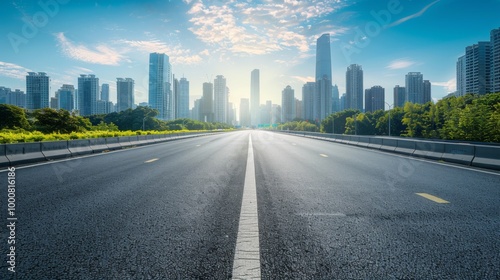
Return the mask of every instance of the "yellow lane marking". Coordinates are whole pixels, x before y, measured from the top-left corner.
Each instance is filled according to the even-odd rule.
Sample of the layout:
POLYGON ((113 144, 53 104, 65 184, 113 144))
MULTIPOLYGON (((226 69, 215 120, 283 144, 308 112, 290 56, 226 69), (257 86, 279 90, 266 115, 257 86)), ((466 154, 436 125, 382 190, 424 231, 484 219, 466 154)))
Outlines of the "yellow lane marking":
POLYGON ((320 154, 321 157, 323 157, 327 158, 328 156, 324 154, 320 154))
POLYGON ((143 163, 150 163, 158 160, 160 158, 154 158, 149 160, 148 160, 143 163))
POLYGON ((424 193, 415 193, 418 195, 428 199, 437 203, 443 203, 441 204, 449 203, 449 201, 447 201, 438 197, 434 196, 430 194, 424 193))

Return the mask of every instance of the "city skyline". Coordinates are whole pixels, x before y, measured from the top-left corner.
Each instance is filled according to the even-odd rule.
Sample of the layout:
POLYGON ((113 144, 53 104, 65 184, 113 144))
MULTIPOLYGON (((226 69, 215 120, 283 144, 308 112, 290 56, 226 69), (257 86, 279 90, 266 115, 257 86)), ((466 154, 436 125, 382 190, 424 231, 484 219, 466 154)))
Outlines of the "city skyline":
MULTIPOLYGON (((172 73, 190 80, 192 88, 189 108, 193 107, 194 101, 202 96, 202 84, 216 75, 225 75, 231 90, 229 101, 238 105, 240 98, 250 97, 248 73, 253 69, 260 69, 261 103, 271 99, 275 105, 280 103, 282 89, 287 85, 299 90, 306 81, 314 81, 315 41, 322 33, 331 33, 332 69, 332 84, 338 84, 340 96, 346 92, 344 75, 346 67, 351 64, 363 65, 365 88, 380 85, 387 89, 403 83, 407 72, 421 72, 431 81, 433 98, 439 99, 456 89, 455 72, 457 59, 465 53, 465 47, 489 39, 489 31, 499 26, 492 15, 500 6, 498 1, 487 0, 474 5, 449 1, 387 1, 374 3, 370 1, 333 1, 305 3, 290 1, 280 4, 258 1, 250 3, 235 1, 227 4, 211 1, 186 0, 163 2, 150 0, 138 5, 128 0, 118 4, 111 1, 57 4, 57 9, 25 1, 3 4, 1 13, 6 23, 0 27, 0 31, 8 39, 0 42, 0 85, 25 91, 24 78, 27 72, 46 72, 51 78, 50 97, 64 84, 76 85, 79 74, 93 74, 112 87, 110 94, 111 101, 116 102, 115 78, 125 76, 135 79, 136 103, 148 102, 148 56, 150 52, 166 53, 172 60, 172 73), (92 22, 79 20, 79 14, 89 14, 92 22), (38 23, 30 34, 29 26, 38 23), (435 27, 436 19, 441 23, 435 27)), ((392 102, 392 96, 386 94, 386 101, 392 102)))

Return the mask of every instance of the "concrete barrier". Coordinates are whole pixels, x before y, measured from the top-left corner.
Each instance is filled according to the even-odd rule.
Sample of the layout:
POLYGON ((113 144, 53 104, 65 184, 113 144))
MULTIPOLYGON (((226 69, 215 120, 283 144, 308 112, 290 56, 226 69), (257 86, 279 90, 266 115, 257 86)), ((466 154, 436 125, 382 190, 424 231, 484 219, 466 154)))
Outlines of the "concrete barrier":
POLYGON ((397 146, 395 150, 393 150, 397 153, 408 155, 413 155, 413 154, 415 151, 415 145, 416 141, 413 140, 399 139, 397 141, 397 146))
POLYGON ((443 156, 443 154, 445 150, 445 143, 441 142, 421 141, 416 141, 415 146, 415 150, 412 156, 417 157, 425 158, 435 160, 441 160, 443 156))
POLYGON ((133 146, 132 145, 130 141, 130 137, 128 136, 120 136, 122 137, 118 137, 118 141, 120 144, 122 148, 127 147, 133 146))
POLYGON ((356 146, 365 147, 365 148, 368 147, 368 146, 370 142, 370 137, 360 136, 358 139, 358 144, 357 142, 356 146))
POLYGON ((382 145, 382 138, 374 138, 370 137, 370 142, 368 146, 368 148, 376 149, 380 149, 382 145))
POLYGON ((90 141, 87 139, 83 139, 79 140, 69 140, 68 143, 68 148, 71 153, 72 156, 76 156, 90 154, 94 153, 90 146, 90 141))
POLYGON ((383 138, 382 140, 382 144, 380 148, 380 150, 384 151, 393 152, 396 150, 397 144, 397 140, 395 139, 389 139, 383 138))
POLYGON ((4 145, 0 145, 0 167, 8 167, 10 165, 10 161, 7 158, 5 154, 6 154, 6 146, 4 145))
POLYGON ((475 150, 473 145, 467 144, 459 144, 445 143, 445 150, 443 154, 442 160, 449 162, 457 163, 467 165, 471 165, 474 158, 475 150))
POLYGON ((106 139, 104 138, 91 138, 93 139, 89 139, 90 145, 91 150, 92 148, 93 153, 100 153, 107 150, 110 150, 108 146, 107 147, 106 139))
POLYGON ((39 141, 35 143, 24 143, 10 144, 6 144, 6 156, 10 162, 12 166, 20 164, 34 163, 37 162, 46 161, 45 157, 41 151, 41 145, 39 141))
POLYGON ((500 170, 500 146, 484 146, 476 145, 475 150, 474 158, 472 162, 472 166, 500 170))
POLYGON ((149 143, 148 140, 148 135, 141 135, 137 136, 138 138, 139 145, 145 145, 149 143))
POLYGON ((41 142, 41 151, 44 156, 47 160, 57 159, 71 157, 71 153, 68 147, 68 141, 52 141, 48 142, 41 142))
POLYGON ((359 143, 359 138, 361 137, 357 136, 350 136, 349 138, 349 142, 348 140, 347 144, 352 145, 357 145, 358 141, 359 143))
POLYGON ((122 147, 120 144, 118 137, 109 137, 104 139, 106 139, 106 146, 107 146, 109 150, 114 150, 121 149, 122 147))
POLYGON ((141 144, 142 143, 138 140, 138 136, 129 136, 129 140, 131 145, 134 146, 140 146, 141 144))

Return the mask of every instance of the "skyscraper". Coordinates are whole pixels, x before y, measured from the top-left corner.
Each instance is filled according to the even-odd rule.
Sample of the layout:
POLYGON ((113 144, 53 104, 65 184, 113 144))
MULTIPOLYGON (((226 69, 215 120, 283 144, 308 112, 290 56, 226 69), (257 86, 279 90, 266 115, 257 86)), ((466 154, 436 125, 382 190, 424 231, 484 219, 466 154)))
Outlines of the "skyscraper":
POLYGON ((317 39, 316 54, 316 71, 315 75, 316 87, 313 108, 314 119, 320 122, 325 118, 332 113, 332 79, 331 62, 330 39, 330 35, 327 33, 321 36, 317 39))
POLYGON ((406 101, 406 92, 405 87, 401 87, 398 85, 397 84, 394 88, 394 90, 393 94, 394 94, 393 98, 394 98, 393 102, 393 106, 396 107, 404 107, 404 105, 406 101))
POLYGON ((250 103, 251 125, 256 127, 260 123, 259 116, 260 94, 260 70, 258 69, 254 69, 251 73, 251 86, 250 103))
POLYGON ((291 87, 291 86, 287 85, 285 89, 282 92, 282 114, 281 121, 284 122, 288 122, 292 121, 295 117, 295 112, 296 108, 295 103, 294 91, 291 87))
POLYGON ((189 118, 189 82, 186 78, 182 77, 179 81, 175 99, 176 99, 176 108, 175 110, 176 114, 176 118, 189 118))
POLYGON ((491 79, 490 86, 491 86, 490 93, 500 93, 500 28, 491 30, 490 35, 491 59, 491 64, 490 79, 491 79))
POLYGON ((303 118, 306 120, 313 121, 315 120, 314 113, 314 107, 315 87, 316 83, 314 82, 307 82, 307 83, 303 85, 302 89, 303 113, 303 118))
POLYGON ((32 110, 45 108, 49 108, 49 77, 43 72, 36 73, 30 71, 26 77, 26 105, 28 110, 32 110))
POLYGON ((490 42, 479 42, 471 46, 466 47, 466 93, 483 94, 490 93, 490 89, 491 53, 491 47, 490 42))
POLYGON ((338 87, 336 84, 332 86, 332 113, 334 113, 339 111, 339 97, 340 99, 338 87))
POLYGON ((82 74, 78 79, 78 101, 79 111, 81 116, 85 116, 97 114, 97 104, 99 89, 99 79, 94 75, 88 75, 82 74))
POLYGON ((240 102, 240 116, 239 121, 240 119, 240 125, 243 127, 247 127, 251 125, 250 114, 250 102, 248 98, 242 98, 240 102))
POLYGON ((365 112, 374 112, 378 110, 384 110, 385 106, 385 90, 383 87, 379 86, 373 86, 372 88, 368 89, 365 90, 365 112))
POLYGON ((109 84, 105 83, 104 82, 101 86, 101 91, 100 100, 106 101, 110 101, 109 96, 109 84))
POLYGON ((227 116, 228 98, 228 94, 226 88, 226 79, 221 75, 217 75, 214 81, 214 104, 215 122, 227 123, 227 116))
POLYGON ((460 96, 464 96, 466 93, 466 56, 464 55, 460 57, 459 56, 456 66, 456 85, 457 95, 460 96))
POLYGON ((431 84, 429 80, 424 80, 423 83, 423 98, 422 102, 423 104, 427 103, 431 101, 431 84))
POLYGON ((346 75, 346 90, 345 109, 353 109, 363 111, 363 71, 361 65, 353 64, 347 68, 346 75))
POLYGON ((117 78, 117 110, 118 112, 127 110, 128 109, 132 109, 134 104, 134 80, 130 78, 122 79, 124 78, 117 78))
POLYGON ((148 102, 150 107, 159 111, 158 118, 160 119, 169 120, 173 118, 172 112, 174 111, 173 106, 173 98, 171 90, 171 65, 169 62, 169 58, 166 54, 160 53, 151 53, 149 63, 149 91, 148 102))
POLYGON ((213 88, 213 84, 211 83, 205 82, 207 83, 203 83, 203 93, 201 109, 201 113, 200 117, 202 121, 209 122, 213 122, 214 120, 214 109, 213 88))
POLYGON ((58 90, 58 107, 59 109, 63 109, 69 111, 73 111, 74 109, 74 101, 75 95, 74 97, 75 89, 73 85, 66 84, 62 84, 64 85, 58 90))
POLYGON ((410 72, 406 75, 405 79, 406 87, 406 95, 405 99, 407 103, 408 102, 422 104, 423 104, 424 97, 423 99, 424 92, 423 85, 423 75, 419 72, 410 72))

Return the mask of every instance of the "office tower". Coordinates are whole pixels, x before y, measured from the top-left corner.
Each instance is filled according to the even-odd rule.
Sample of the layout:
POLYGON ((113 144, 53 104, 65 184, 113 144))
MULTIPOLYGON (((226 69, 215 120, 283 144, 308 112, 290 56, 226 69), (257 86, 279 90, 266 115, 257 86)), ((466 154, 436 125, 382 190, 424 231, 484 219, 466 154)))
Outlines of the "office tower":
POLYGON ((117 111, 119 112, 124 111, 128 109, 132 109, 134 104, 134 80, 130 78, 117 78, 117 111))
POLYGON ((361 65, 353 64, 347 68, 346 77, 346 90, 345 109, 353 109, 363 111, 363 71, 361 65))
POLYGON ((174 119, 176 119, 178 118, 179 100, 180 102, 179 93, 180 95, 179 89, 179 85, 180 87, 179 80, 174 76, 176 75, 172 75, 172 91, 174 103, 174 109, 173 107, 174 115, 174 119))
POLYGON ((159 113, 157 117, 164 120, 169 120, 173 118, 172 113, 174 110, 172 102, 173 98, 171 90, 171 65, 169 62, 169 58, 166 54, 160 53, 151 53, 149 60, 149 92, 148 101, 149 105, 152 109, 156 109, 159 113))
POLYGON ((214 122, 214 107, 213 88, 213 84, 211 83, 205 82, 207 83, 203 83, 203 99, 201 111, 201 120, 205 122, 214 122))
POLYGON ((273 124, 277 124, 281 123, 281 117, 282 113, 281 106, 277 104, 272 104, 272 119, 271 123, 273 124))
POLYGON ((500 93, 500 28, 491 30, 490 35, 491 60, 491 64, 490 77, 491 80, 490 85, 490 93, 500 93))
POLYGON ((251 125, 250 106, 250 102, 248 98, 242 98, 240 102, 240 123, 241 127, 250 127, 251 125))
POLYGON ((490 42, 480 42, 471 46, 466 47, 466 93, 481 94, 485 94, 490 92, 490 76, 491 66, 490 62, 491 56, 491 47, 490 42))
POLYGON ((339 92, 338 87, 336 84, 332 86, 332 113, 338 112, 339 110, 339 92))
POLYGON ((344 92, 340 98, 339 104, 339 108, 341 112, 345 110, 346 110, 346 92, 345 94, 344 92))
POLYGON ((393 107, 404 107, 404 105, 406 101, 406 92, 405 87, 401 87, 398 85, 397 84, 394 88, 393 95, 394 100, 393 101, 393 107))
POLYGON ((32 110, 44 108, 49 108, 49 77, 44 72, 40 72, 36 73, 30 71, 26 77, 26 105, 28 110, 32 110))
POLYGON ((295 117, 295 102, 294 91, 291 87, 291 86, 287 85, 285 89, 282 92, 282 103, 281 107, 282 111, 281 112, 282 114, 281 121, 285 123, 288 122, 292 122, 295 117))
POLYGON ((302 101, 295 98, 295 118, 298 119, 303 119, 303 103, 302 101))
POLYGON ((227 113, 228 93, 226 87, 226 79, 221 75, 217 75, 214 81, 214 104, 215 122, 226 123, 227 121, 227 113))
POLYGON ((385 90, 383 87, 379 86, 374 86, 369 89, 365 89, 365 112, 374 112, 378 110, 384 110, 385 106, 385 90))
POLYGON ((236 121, 236 112, 233 103, 229 102, 228 101, 227 118, 227 123, 231 125, 234 125, 236 121))
POLYGON ((258 69, 254 69, 251 73, 251 87, 250 102, 251 125, 257 127, 260 122, 259 117, 260 95, 260 70, 258 69))
POLYGON ((315 121, 314 111, 315 89, 316 83, 314 82, 307 82, 307 83, 303 85, 302 90, 303 112, 303 119, 311 121, 315 121))
POLYGON ((99 78, 95 77, 95 75, 88 75, 82 74, 78 79, 78 103, 79 107, 78 109, 81 116, 87 116, 97 114, 97 104, 99 89, 99 78))
POLYGON ((101 91, 100 100, 106 101, 110 101, 109 96, 109 84, 105 83, 101 85, 101 91))
POLYGON ((201 120, 200 115, 202 100, 202 98, 198 99, 197 98, 194 102, 194 105, 191 111, 191 119, 196 120, 201 120))
POLYGON ((50 108, 56 110, 58 110, 58 98, 56 97, 50 97, 50 108))
POLYGON ((10 88, 0 87, 0 104, 8 104, 16 106, 22 108, 26 108, 26 94, 22 91, 18 89, 14 90, 13 92, 10 88))
POLYGON ((456 66, 456 84, 457 96, 464 96, 466 93, 466 56, 464 55, 460 57, 459 56, 456 66))
POLYGON ((75 89, 73 85, 65 84, 63 84, 61 88, 57 91, 58 101, 58 107, 59 109, 63 109, 69 111, 73 111, 74 109, 74 101, 75 89))
POLYGON ((406 85, 405 90, 406 88, 406 94, 405 101, 408 102, 422 104, 423 102, 423 96, 424 92, 423 87, 423 75, 419 72, 410 72, 405 76, 406 85))
POLYGON ((175 109, 176 119, 179 118, 189 118, 190 115, 189 110, 189 81, 185 78, 181 78, 180 80, 174 79, 174 85, 175 105, 176 103, 175 109))
POLYGON ((431 84, 429 80, 424 80, 423 83, 423 98, 422 103, 424 104, 430 102, 431 102, 431 84))
POLYGON ((7 88, 0 86, 0 104, 9 104, 6 102, 7 98, 7 93, 11 91, 11 89, 9 88, 7 88))
POLYGON ((261 105, 260 108, 260 120, 261 124, 269 125, 271 122, 271 118, 272 102, 270 101, 266 101, 265 105, 261 105))
POLYGON ((321 122, 325 118, 332 113, 332 79, 331 62, 330 39, 330 35, 327 33, 321 36, 317 39, 316 52, 316 68, 315 79, 316 83, 315 98, 313 106, 314 116, 314 120, 321 122))

